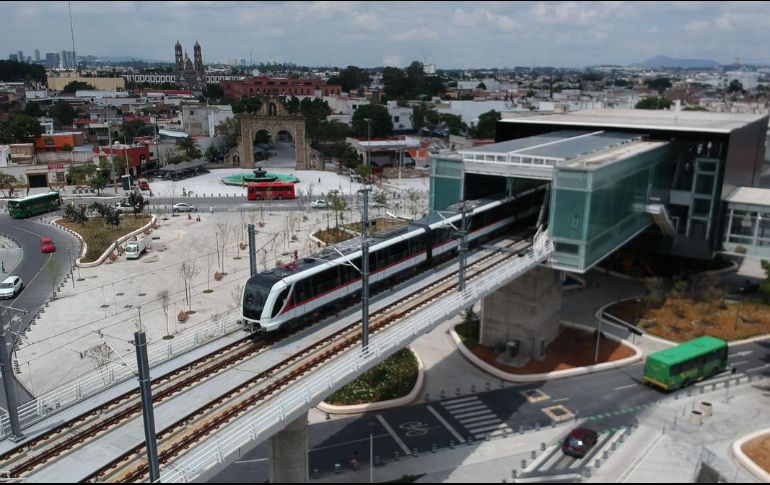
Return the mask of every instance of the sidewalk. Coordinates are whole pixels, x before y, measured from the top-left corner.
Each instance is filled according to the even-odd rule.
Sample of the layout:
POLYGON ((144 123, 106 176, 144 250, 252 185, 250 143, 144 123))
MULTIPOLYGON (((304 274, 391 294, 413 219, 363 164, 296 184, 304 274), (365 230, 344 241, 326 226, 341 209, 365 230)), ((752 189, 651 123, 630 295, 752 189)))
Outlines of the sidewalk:
POLYGON ((0 278, 4 280, 6 276, 13 274, 14 269, 16 268, 21 261, 23 256, 23 251, 16 243, 5 236, 0 235, 0 260, 2 263, 2 268, 5 270, 0 273, 0 278))

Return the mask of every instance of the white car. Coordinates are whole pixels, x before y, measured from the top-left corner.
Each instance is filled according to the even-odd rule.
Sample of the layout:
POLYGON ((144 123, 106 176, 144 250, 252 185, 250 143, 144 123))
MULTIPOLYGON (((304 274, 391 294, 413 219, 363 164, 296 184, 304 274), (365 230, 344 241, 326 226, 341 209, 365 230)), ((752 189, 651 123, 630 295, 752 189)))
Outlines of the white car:
POLYGON ((311 206, 314 208, 326 208, 329 206, 328 205, 327 201, 323 200, 316 200, 311 202, 311 206))
POLYGON ((120 214, 124 212, 133 212, 133 207, 126 202, 124 200, 123 202, 119 202, 115 204, 115 210, 120 214))
POLYGON ((20 292, 23 290, 24 286, 23 282, 21 278, 17 276, 8 276, 0 285, 0 298, 6 299, 13 298, 20 292))
POLYGON ((185 203, 178 203, 173 205, 173 212, 197 212, 197 208, 189 204, 185 203))

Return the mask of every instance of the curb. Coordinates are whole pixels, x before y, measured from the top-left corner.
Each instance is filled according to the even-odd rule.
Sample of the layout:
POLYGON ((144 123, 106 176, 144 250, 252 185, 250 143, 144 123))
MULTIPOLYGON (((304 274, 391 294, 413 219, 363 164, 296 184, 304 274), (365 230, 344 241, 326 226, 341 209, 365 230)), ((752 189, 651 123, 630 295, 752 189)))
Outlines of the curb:
POLYGON ((424 383, 425 375, 425 371, 423 363, 416 352, 410 346, 409 349, 416 359, 418 367, 418 375, 415 385, 408 395, 395 399, 364 404, 345 406, 336 406, 322 401, 316 407, 322 412, 330 414, 356 414, 387 409, 402 406, 410 403, 416 399, 420 393, 424 383))
MULTIPOLYGON (((489 364, 477 357, 463 344, 453 327, 450 331, 450 335, 456 347, 471 363, 498 378, 511 382, 536 382, 593 373, 623 367, 632 363, 642 360, 644 354, 642 350, 635 345, 605 332, 606 337, 621 343, 633 349, 635 353, 633 356, 615 361, 565 370, 534 374, 512 374, 501 370, 489 364)), ((594 328, 566 321, 561 321, 560 325, 593 332, 594 328)))
MULTIPOLYGON (((80 257, 76 260, 75 265, 82 268, 86 268, 95 267, 103 263, 110 253, 115 250, 115 246, 112 245, 95 261, 87 263, 80 262, 87 252, 87 245, 84 239, 77 233, 52 222, 52 224, 76 235, 83 243, 83 249, 80 257)), ((124 242, 134 236, 139 234, 152 227, 157 222, 157 215, 152 215, 149 223, 134 231, 128 234, 123 236, 116 241, 118 245, 124 242)))
POLYGON ((732 444, 731 451, 734 457, 739 463, 742 466, 758 479, 764 482, 770 483, 770 473, 766 472, 763 468, 758 465, 742 451, 742 446, 749 441, 763 435, 770 434, 770 428, 766 428, 750 434, 739 439, 732 444))
MULTIPOLYGON (((613 270, 598 269, 596 270, 622 279, 639 282, 644 282, 645 279, 650 278, 665 278, 652 276, 644 277, 634 277, 626 275, 622 273, 617 272, 613 270)), ((737 271, 740 267, 737 263, 733 261, 729 261, 731 265, 729 267, 717 270, 713 270, 697 273, 697 275, 705 275, 709 274, 720 275, 729 273, 737 271)))
MULTIPOLYGON (((597 320, 601 320, 602 324, 606 324, 613 325, 619 328, 623 328, 622 326, 602 318, 601 317, 606 308, 615 304, 630 300, 634 300, 641 297, 632 297, 608 303, 599 308, 594 315, 597 320)), ((727 342, 729 348, 730 347, 767 340, 770 339, 770 334, 747 338, 747 339, 727 342)), ((644 332, 640 337, 665 345, 672 347, 678 345, 683 342, 676 342, 644 332)))
POLYGON ((50 221, 51 225, 52 225, 63 231, 67 232, 75 236, 81 243, 82 248, 80 257, 76 259, 75 265, 77 266, 79 261, 86 255, 87 251, 87 243, 81 235, 74 231, 70 229, 60 225, 56 222, 60 219, 55 219, 50 221))

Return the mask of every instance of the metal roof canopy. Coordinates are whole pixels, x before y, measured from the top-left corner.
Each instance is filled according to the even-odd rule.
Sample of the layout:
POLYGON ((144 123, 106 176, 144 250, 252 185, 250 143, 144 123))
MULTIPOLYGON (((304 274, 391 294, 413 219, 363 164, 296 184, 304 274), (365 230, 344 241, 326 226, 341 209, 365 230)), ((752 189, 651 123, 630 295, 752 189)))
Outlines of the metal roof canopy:
POLYGON ((159 169, 159 171, 170 172, 178 172, 180 171, 199 168, 208 163, 207 161, 203 160, 195 160, 191 161, 186 161, 175 164, 170 164, 163 167, 159 169))

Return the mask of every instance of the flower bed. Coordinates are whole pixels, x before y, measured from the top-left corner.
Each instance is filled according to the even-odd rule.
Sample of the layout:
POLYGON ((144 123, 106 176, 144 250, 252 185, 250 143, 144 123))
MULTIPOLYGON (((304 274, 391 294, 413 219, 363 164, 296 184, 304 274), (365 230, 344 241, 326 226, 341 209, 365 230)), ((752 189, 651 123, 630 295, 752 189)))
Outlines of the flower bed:
POLYGON ((145 215, 141 215, 137 217, 131 216, 121 217, 121 224, 118 226, 107 225, 102 218, 90 218, 86 223, 82 224, 67 222, 61 219, 56 221, 56 223, 79 234, 85 241, 87 245, 87 252, 82 261, 84 263, 95 261, 118 239, 123 236, 141 228, 150 222, 150 216, 145 215))
POLYGON ((325 402, 335 405, 353 405, 390 400, 405 396, 411 392, 417 380, 418 372, 418 362, 410 350, 406 348, 401 350, 382 363, 371 369, 327 398, 325 402))

